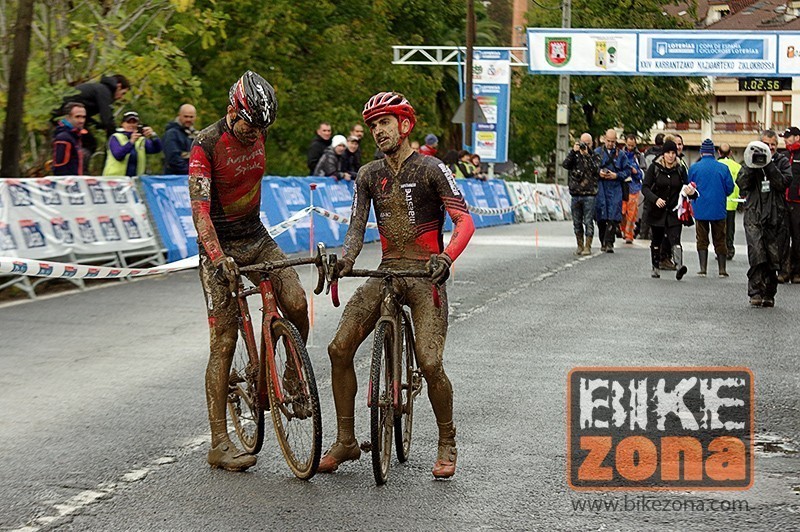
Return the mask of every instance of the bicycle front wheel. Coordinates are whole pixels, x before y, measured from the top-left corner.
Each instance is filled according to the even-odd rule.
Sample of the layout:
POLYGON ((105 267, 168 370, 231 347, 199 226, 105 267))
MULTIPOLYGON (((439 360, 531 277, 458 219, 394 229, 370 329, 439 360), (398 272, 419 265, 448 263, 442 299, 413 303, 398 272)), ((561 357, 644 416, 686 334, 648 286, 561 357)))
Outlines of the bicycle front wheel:
POLYGON ((272 419, 279 445, 289 467, 298 478, 305 480, 310 479, 316 472, 320 461, 322 437, 320 404, 313 369, 304 343, 296 327, 283 317, 273 321, 272 325, 273 357, 268 367, 267 382, 269 393, 272 419))
POLYGON ((228 399, 228 408, 236 433, 244 451, 251 454, 257 454, 262 447, 264 435, 264 416, 263 405, 259 405, 257 388, 259 365, 257 353, 250 354, 247 349, 243 331, 240 327, 229 376, 228 399))
POLYGON ((393 325, 388 322, 381 322, 376 329, 374 339, 370 378, 370 395, 372 455, 372 461, 374 477, 377 485, 382 485, 386 483, 389 473, 394 422, 391 385, 392 379, 393 325))
POLYGON ((409 316, 404 312, 403 327, 400 380, 401 379, 399 392, 401 409, 394 412, 394 433, 396 454, 399 462, 403 463, 408 459, 410 452, 413 422, 413 412, 414 400, 420 392, 422 385, 422 373, 417 369, 413 331, 409 316))

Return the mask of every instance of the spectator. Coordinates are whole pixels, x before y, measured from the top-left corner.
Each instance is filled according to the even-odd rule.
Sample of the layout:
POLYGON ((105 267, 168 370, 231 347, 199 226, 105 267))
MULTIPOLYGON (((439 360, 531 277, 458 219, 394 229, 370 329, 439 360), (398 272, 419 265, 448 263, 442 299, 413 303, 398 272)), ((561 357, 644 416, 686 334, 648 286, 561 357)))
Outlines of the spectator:
POLYGON ((702 143, 700 150, 701 160, 690 167, 688 175, 689 182, 697 189, 698 196, 693 203, 696 226, 696 239, 700 268, 698 275, 707 275, 709 232, 712 236, 714 248, 718 264, 720 277, 727 277, 726 265, 727 255, 725 226, 727 215, 726 206, 727 198, 733 191, 735 186, 729 169, 726 165, 715 160, 714 155, 714 146, 711 139, 705 139, 702 143))
POLYGON ((85 163, 88 159, 82 145, 82 137, 87 131, 83 129, 86 119, 86 111, 84 105, 76 102, 69 102, 64 107, 66 116, 60 120, 54 133, 53 144, 53 164, 52 171, 55 176, 77 176, 84 175, 85 163))
MULTIPOLYGON (((661 155, 665 136, 663 133, 658 133, 654 139, 654 145, 648 148, 645 152, 645 170, 650 167, 655 159, 661 155)), ((638 238, 648 240, 651 238, 650 228, 646 221, 647 218, 646 213, 649 204, 640 193, 641 208, 640 211, 640 221, 638 238)))
POLYGON ((651 252, 652 278, 660 278, 661 241, 666 238, 670 240, 676 266, 676 279, 681 280, 688 269, 683 265, 682 248, 680 243, 682 224, 674 207, 678 204, 682 190, 687 197, 694 197, 697 193, 688 183, 688 176, 685 168, 678 160, 676 143, 672 140, 665 140, 662 153, 646 171, 642 192, 649 204, 647 212, 647 221, 650 226, 652 235, 650 248, 651 252))
POLYGON ((134 111, 129 111, 123 114, 121 127, 109 139, 105 165, 103 172, 103 176, 136 176, 143 175, 146 170, 146 154, 153 154, 161 152, 162 148, 161 142, 150 126, 140 125, 139 115, 134 111))
POLYGON ((680 163, 684 166, 688 173, 690 163, 685 156, 684 151, 684 144, 682 136, 679 134, 674 134, 673 139, 676 144, 678 151, 678 159, 680 163))
POLYGON ((792 126, 783 133, 786 148, 789 155, 791 174, 791 179, 785 195, 786 202, 790 244, 786 248, 782 272, 794 284, 800 283, 800 128, 792 126))
MULTIPOLYGON (((348 138, 349 143, 349 138, 354 137, 357 139, 357 149, 355 153, 355 165, 354 163, 355 173, 352 175, 355 176, 362 165, 362 152, 361 148, 360 143, 364 135, 364 128, 362 124, 356 122, 351 128, 348 138)), ((348 148, 350 147, 348 143, 348 148)), ((344 153, 347 155, 347 152, 344 153)))
MULTIPOLYGON (((777 134, 771 130, 766 130, 761 133, 761 141, 769 147, 772 155, 772 160, 786 181, 788 187, 792 180, 792 165, 788 158, 781 153, 777 151, 777 134)), ((781 242, 784 247, 781 251, 781 265, 777 277, 777 283, 782 284, 789 281, 789 273, 784 270, 785 264, 785 258, 789 251, 788 245, 789 225, 788 210, 786 215, 783 220, 786 231, 786 237, 781 242)), ((784 202, 787 203, 786 199, 784 196, 784 202)))
POLYGON ((617 132, 613 129, 608 129, 605 135, 605 144, 595 150, 598 159, 599 177, 596 201, 596 217, 601 243, 601 251, 613 254, 616 229, 622 219, 622 183, 630 174, 628 159, 617 147, 617 132))
POLYGON ((310 174, 315 176, 314 172, 323 153, 331 144, 332 129, 330 124, 326 122, 321 122, 319 125, 314 138, 310 143, 307 154, 307 164, 310 174))
POLYGON ((419 153, 423 155, 428 156, 434 157, 437 155, 438 141, 438 137, 431 133, 425 136, 425 145, 421 147, 419 153))
POLYGON ((360 166, 360 159, 359 155, 360 151, 359 138, 353 135, 347 138, 347 148, 342 155, 342 159, 341 172, 345 175, 344 179, 348 181, 355 178, 357 176, 360 166))
MULTIPOLYGON (((75 87, 78 93, 65 97, 63 106, 54 112, 54 116, 66 115, 65 107, 67 103, 73 102, 83 104, 87 115, 87 125, 98 125, 105 130, 109 140, 116 130, 112 106, 113 102, 122 98, 130 89, 130 84, 124 75, 103 76, 99 82, 85 83, 75 87), (99 123, 93 117, 99 114, 99 123)), ((97 150, 97 141, 90 129, 87 134, 83 135, 82 142, 84 148, 91 154, 97 150)))
POLYGON ((456 166, 459 161, 458 152, 455 150, 448 150, 446 154, 442 157, 442 161, 450 170, 455 177, 457 169, 456 166))
POLYGON ((410 144, 412 150, 416 152, 419 152, 420 150, 420 145, 418 141, 411 141, 410 144))
POLYGON ((482 165, 480 156, 476 153, 471 155, 470 161, 475 168, 474 174, 476 178, 482 181, 487 181, 488 177, 484 171, 482 165))
MULTIPOLYGON (((744 163, 736 181, 741 193, 746 199, 744 207, 744 226, 748 249, 749 269, 747 273, 749 302, 753 306, 773 307, 778 282, 776 273, 780 268, 787 232, 785 221, 786 206, 784 196, 791 178, 779 170, 774 154, 770 159, 771 148, 762 141, 752 141, 745 150, 744 163)), ((762 134, 762 139, 769 138, 762 134)))
POLYGON ((166 125, 163 142, 164 156, 164 175, 188 175, 189 159, 192 143, 197 133, 194 124, 196 117, 196 108, 189 104, 182 104, 179 109, 177 117, 166 125))
POLYGON ((458 159, 455 165, 455 178, 475 178, 475 168, 471 161, 471 156, 469 152, 465 150, 458 151, 458 159))
POLYGON ((347 148, 347 139, 342 135, 335 135, 332 140, 331 146, 325 149, 316 166, 313 173, 314 176, 327 176, 334 177, 338 180, 350 180, 356 176, 342 171, 342 157, 347 148))
POLYGON ((727 166, 734 182, 734 190, 728 197, 726 205, 726 247, 727 251, 726 260, 731 261, 735 254, 734 241, 736 222, 736 211, 738 207, 739 189, 735 182, 742 165, 730 158, 731 150, 730 145, 726 143, 722 143, 718 149, 719 157, 718 161, 727 166))
POLYGON ((594 232, 595 202, 598 189, 598 162, 596 154, 592 151, 593 145, 590 133, 583 133, 580 138, 580 142, 576 142, 561 165, 569 171, 568 184, 571 197, 571 209, 573 220, 573 227, 577 242, 576 255, 590 255, 594 232))
POLYGON ((625 138, 625 148, 623 152, 628 159, 631 174, 627 181, 629 189, 628 199, 623 204, 622 208, 623 219, 620 229, 627 244, 633 244, 635 226, 638 216, 638 209, 639 195, 642 185, 642 181, 646 167, 644 156, 638 149, 637 144, 637 137, 633 134, 628 134, 625 138))

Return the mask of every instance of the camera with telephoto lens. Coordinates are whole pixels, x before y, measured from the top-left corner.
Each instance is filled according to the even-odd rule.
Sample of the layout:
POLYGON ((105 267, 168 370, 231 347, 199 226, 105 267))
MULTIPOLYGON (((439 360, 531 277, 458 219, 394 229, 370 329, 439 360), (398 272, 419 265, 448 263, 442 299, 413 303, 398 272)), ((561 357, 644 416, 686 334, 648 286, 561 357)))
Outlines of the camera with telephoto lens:
POLYGON ((580 142, 579 147, 581 151, 585 151, 589 148, 588 147, 587 143, 583 142, 580 142))

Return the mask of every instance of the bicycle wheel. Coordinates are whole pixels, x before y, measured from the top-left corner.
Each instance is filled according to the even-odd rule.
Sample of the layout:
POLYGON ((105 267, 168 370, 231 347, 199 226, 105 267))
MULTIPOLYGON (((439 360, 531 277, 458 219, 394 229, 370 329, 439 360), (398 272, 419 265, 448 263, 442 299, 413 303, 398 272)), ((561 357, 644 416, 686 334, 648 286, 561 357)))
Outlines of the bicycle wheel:
POLYGON ((257 353, 253 353, 252 358, 248 353, 243 331, 240 327, 229 376, 228 401, 228 410, 234 425, 235 431, 244 450, 251 454, 257 454, 262 447, 264 435, 264 416, 263 405, 258 405, 258 392, 257 387, 259 366, 257 353))
POLYGON ((370 377, 370 394, 372 457, 373 472, 377 485, 384 485, 388 477, 390 465, 394 417, 392 403, 391 376, 392 372, 393 328, 392 324, 387 322, 381 322, 376 329, 374 341, 370 377))
POLYGON ((414 401, 422 386, 422 373, 417 369, 413 331, 409 315, 404 312, 402 320, 403 324, 403 351, 401 355, 401 370, 400 375, 401 381, 400 394, 402 409, 394 412, 394 433, 396 454, 398 461, 402 463, 407 461, 410 451, 412 434, 414 401))
POLYGON ((284 318, 279 318, 272 322, 273 347, 274 355, 271 361, 267 377, 272 419, 278 441, 286 462, 297 477, 304 480, 310 479, 316 472, 320 461, 322 437, 320 404, 313 369, 304 343, 294 325, 284 318))

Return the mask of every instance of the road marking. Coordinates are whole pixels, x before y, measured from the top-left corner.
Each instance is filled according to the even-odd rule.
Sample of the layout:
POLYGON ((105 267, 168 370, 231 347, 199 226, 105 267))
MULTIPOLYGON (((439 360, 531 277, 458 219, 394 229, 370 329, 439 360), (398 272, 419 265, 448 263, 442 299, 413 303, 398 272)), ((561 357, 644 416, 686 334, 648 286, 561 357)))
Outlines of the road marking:
POLYGON ((121 475, 116 482, 98 484, 96 488, 83 491, 60 503, 53 504, 47 514, 34 519, 27 525, 13 530, 10 532, 36 532, 47 526, 51 526, 66 518, 75 514, 84 508, 97 502, 111 499, 117 492, 129 485, 141 481, 158 468, 178 462, 179 458, 192 454, 197 448, 210 442, 210 433, 192 438, 181 445, 175 450, 168 451, 161 456, 153 460, 146 467, 137 467, 121 475))

